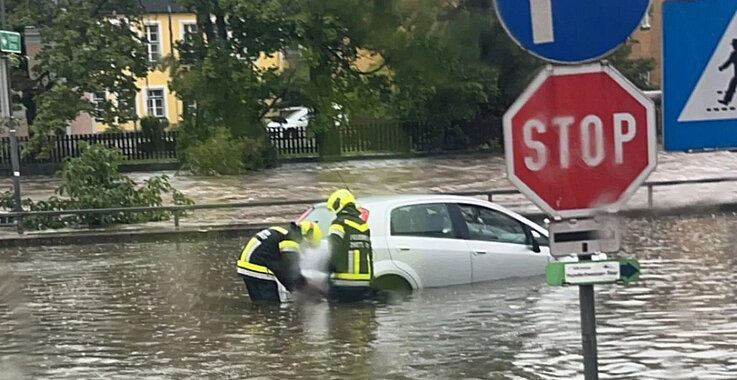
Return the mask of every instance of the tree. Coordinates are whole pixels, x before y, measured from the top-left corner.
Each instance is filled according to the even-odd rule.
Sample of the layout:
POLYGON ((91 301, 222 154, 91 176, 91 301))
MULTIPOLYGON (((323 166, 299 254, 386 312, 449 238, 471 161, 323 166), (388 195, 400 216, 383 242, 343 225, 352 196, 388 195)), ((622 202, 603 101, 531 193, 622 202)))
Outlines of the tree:
POLYGON ((10 2, 10 21, 15 30, 23 30, 26 25, 38 27, 43 43, 43 47, 36 58, 37 62, 29 74, 27 57, 22 58, 14 73, 14 89, 19 92, 19 98, 26 107, 34 136, 31 151, 44 158, 49 152, 45 136, 50 133, 63 133, 67 124, 81 112, 89 112, 103 122, 113 126, 134 120, 136 116, 132 101, 138 90, 135 83, 137 78, 145 76, 148 70, 145 51, 145 41, 140 30, 139 16, 142 10, 138 0, 61 0, 50 2, 16 0, 10 2), (113 94, 117 101, 107 100, 95 106, 85 95, 102 92, 113 94))

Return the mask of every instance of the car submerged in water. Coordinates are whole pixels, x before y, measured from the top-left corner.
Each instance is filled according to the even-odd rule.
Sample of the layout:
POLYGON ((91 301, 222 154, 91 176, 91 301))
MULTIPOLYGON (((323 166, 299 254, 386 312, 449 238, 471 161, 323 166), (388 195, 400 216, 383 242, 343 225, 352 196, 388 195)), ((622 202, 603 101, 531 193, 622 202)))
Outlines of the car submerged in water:
MULTIPOLYGON (((364 198, 358 200, 362 218, 370 224, 374 266, 374 285, 381 289, 414 289, 467 284, 508 278, 544 275, 547 263, 554 261, 549 252, 547 230, 522 216, 497 204, 470 197, 442 195, 402 195, 364 198)), ((309 208, 297 221, 309 220, 317 223, 326 232, 334 217, 323 202, 309 208)))

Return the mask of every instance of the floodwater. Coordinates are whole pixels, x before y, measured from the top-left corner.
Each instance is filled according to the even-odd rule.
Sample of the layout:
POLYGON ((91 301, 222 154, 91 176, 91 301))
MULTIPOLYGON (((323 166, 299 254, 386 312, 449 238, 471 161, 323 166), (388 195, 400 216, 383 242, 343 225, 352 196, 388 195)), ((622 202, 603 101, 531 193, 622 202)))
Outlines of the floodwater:
MULTIPOLYGON (((390 302, 356 305, 339 305, 296 303, 281 305, 252 305, 233 266, 242 240, 23 248, 2 251, 0 262, 0 378, 94 379, 171 378, 332 379, 571 379, 583 377, 577 288, 548 287, 542 276, 420 291, 390 302)), ((633 284, 596 286, 600 374, 603 379, 736 379, 737 371, 737 216, 691 219, 627 220, 623 251, 640 259, 643 267, 642 281, 633 284)))
MULTIPOLYGON (((261 200, 307 199, 324 198, 345 182, 359 197, 389 194, 482 191, 513 187, 506 177, 506 169, 503 156, 486 154, 466 154, 462 155, 406 159, 378 159, 328 163, 308 163, 286 164, 275 169, 238 176, 210 177, 193 177, 172 172, 152 173, 133 173, 129 176, 138 183, 156 174, 170 175, 172 185, 200 204, 211 203, 243 202, 261 200)), ((692 154, 659 152, 658 166, 649 181, 715 178, 737 175, 737 152, 721 151, 692 154)), ((281 206, 242 209, 195 211, 181 220, 183 226, 225 225, 235 223, 281 223, 300 215, 307 206, 281 206)), ((680 185, 654 188, 655 207, 668 207, 737 201, 737 182, 680 185)), ((59 180, 52 177, 35 176, 22 179, 23 198, 44 199, 53 194, 53 189, 59 185, 59 180)), ((539 211, 536 207, 521 194, 494 197, 495 202, 520 212, 539 211)), ((627 204, 631 207, 643 207, 647 205, 647 191, 642 187, 627 204)), ((12 188, 11 178, 0 179, 0 190, 12 188)), ((171 228, 172 222, 159 224, 171 228)), ((141 226, 128 226, 135 229, 141 226)))

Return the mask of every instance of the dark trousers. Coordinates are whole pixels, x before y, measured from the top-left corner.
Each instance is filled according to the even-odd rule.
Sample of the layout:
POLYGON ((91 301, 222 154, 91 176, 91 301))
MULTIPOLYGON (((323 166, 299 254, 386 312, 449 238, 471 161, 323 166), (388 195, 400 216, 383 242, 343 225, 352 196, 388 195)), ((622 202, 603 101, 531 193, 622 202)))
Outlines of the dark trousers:
POLYGON ((243 275, 241 276, 244 280, 249 295, 252 301, 258 302, 262 301, 265 302, 280 302, 277 282, 243 275))
POLYGON ((329 302, 340 303, 352 303, 370 299, 375 295, 375 291, 372 287, 356 286, 339 286, 331 284, 329 289, 328 296, 329 302))

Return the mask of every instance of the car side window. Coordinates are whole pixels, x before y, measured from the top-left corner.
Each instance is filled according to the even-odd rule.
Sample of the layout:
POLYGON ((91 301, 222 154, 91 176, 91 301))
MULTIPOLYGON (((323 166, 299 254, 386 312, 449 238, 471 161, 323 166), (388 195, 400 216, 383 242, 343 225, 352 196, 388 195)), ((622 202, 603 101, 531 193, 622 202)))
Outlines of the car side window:
POLYGON ((474 240, 521 244, 527 244, 527 236, 523 224, 517 220, 509 216, 495 210, 473 205, 463 205, 459 205, 464 220, 469 230, 469 239, 474 240))
POLYGON ((533 229, 531 229, 531 231, 533 238, 537 241, 540 246, 545 246, 545 247, 549 246, 549 239, 545 236, 537 231, 533 229))
POLYGON ((422 204, 405 206, 394 209, 391 213, 391 235, 396 236, 409 236, 443 238, 454 238, 455 234, 453 230, 451 218, 446 205, 439 203, 434 204, 422 204))

